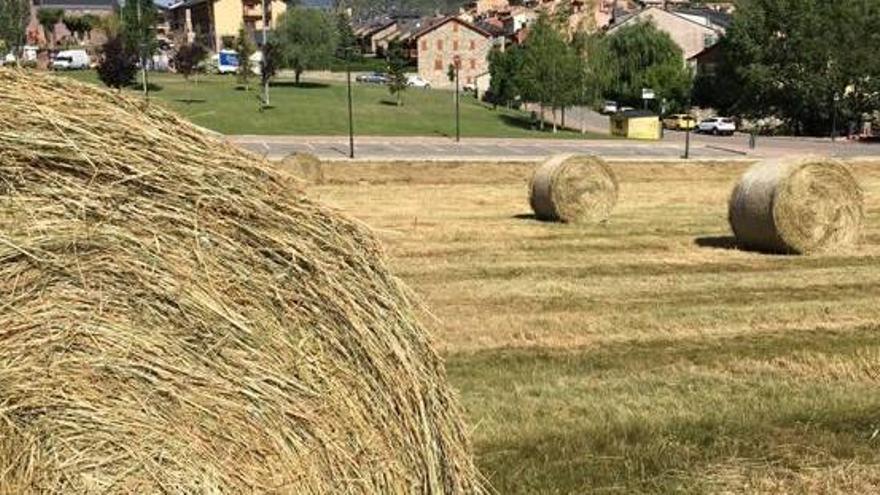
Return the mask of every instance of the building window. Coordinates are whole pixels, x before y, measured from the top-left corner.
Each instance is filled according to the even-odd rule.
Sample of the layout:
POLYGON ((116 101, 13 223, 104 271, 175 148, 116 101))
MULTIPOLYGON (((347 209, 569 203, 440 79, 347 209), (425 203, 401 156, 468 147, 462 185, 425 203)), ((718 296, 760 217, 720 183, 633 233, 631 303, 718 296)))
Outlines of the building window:
POLYGON ((428 44, 427 40, 422 40, 421 46, 421 50, 423 51, 427 51, 428 49, 428 44))
POLYGON ((454 51, 458 51, 459 49, 459 42, 458 40, 454 40, 453 43, 453 49, 454 51))
POLYGON ((475 68, 476 70, 476 61, 475 59, 471 59, 470 62, 470 69, 474 70, 475 68))
POLYGON ((438 71, 442 71, 443 69, 443 64, 442 59, 438 58, 435 60, 434 69, 434 70, 438 71))
POLYGON ((459 25, 457 23, 453 23, 453 32, 459 32, 459 25))
POLYGON ((471 76, 468 76, 467 79, 467 84, 473 84, 474 80, 475 79, 471 76))
POLYGON ((470 41, 470 45, 469 47, 472 51, 476 49, 476 42, 473 40, 470 41))
POLYGON ((443 41, 442 39, 438 39, 436 44, 437 48, 437 50, 443 50, 443 41))

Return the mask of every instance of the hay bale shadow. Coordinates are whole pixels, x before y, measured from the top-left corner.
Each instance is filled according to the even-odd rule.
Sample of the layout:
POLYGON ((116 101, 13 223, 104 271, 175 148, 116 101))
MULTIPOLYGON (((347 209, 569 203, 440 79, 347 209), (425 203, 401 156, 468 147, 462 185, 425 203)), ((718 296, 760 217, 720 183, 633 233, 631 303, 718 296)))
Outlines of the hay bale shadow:
POLYGON ((535 221, 539 221, 539 220, 534 213, 525 213, 521 214, 517 214, 512 217, 514 219, 520 220, 535 221))
POLYGON ((705 236, 703 237, 699 237, 695 239, 694 244, 702 248, 733 250, 741 250, 743 249, 739 244, 735 236, 705 236))

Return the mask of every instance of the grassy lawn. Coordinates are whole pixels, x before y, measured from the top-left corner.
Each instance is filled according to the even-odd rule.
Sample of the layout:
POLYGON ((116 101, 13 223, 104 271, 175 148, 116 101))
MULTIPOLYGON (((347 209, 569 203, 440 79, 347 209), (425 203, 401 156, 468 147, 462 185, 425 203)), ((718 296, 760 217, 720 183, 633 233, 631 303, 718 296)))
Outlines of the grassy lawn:
POLYGON ((880 171, 865 164, 855 167, 867 191, 869 225, 865 245, 857 251, 810 257, 769 256, 729 249, 726 203, 731 186, 745 165, 721 164, 685 165, 615 164, 622 183, 621 202, 608 224, 578 227, 539 223, 529 218, 525 184, 533 164, 328 165, 328 183, 309 189, 316 196, 370 223, 387 244, 394 268, 420 295, 437 319, 429 318, 468 416, 481 468, 501 494, 661 493, 877 493, 880 488, 880 310, 880 221, 880 171))
MULTIPOLYGON (((241 90, 233 76, 201 76, 198 83, 187 82, 177 74, 153 74, 151 80, 157 87, 153 97, 200 125, 225 134, 304 135, 348 135, 347 87, 340 83, 306 81, 300 86, 281 80, 274 83, 270 93, 272 108, 259 112, 259 89, 255 86, 249 92, 241 90)), ((353 94, 356 133, 363 135, 411 136, 455 136, 454 95, 451 91, 409 89, 404 95, 404 106, 398 108, 385 86, 355 84, 353 94)), ((551 133, 530 130, 528 113, 503 109, 494 110, 470 96, 463 96, 461 107, 462 135, 466 137, 494 137, 593 138, 598 136, 569 132, 551 133)), ((100 84, 95 73, 90 71, 64 73, 69 77, 100 84)))

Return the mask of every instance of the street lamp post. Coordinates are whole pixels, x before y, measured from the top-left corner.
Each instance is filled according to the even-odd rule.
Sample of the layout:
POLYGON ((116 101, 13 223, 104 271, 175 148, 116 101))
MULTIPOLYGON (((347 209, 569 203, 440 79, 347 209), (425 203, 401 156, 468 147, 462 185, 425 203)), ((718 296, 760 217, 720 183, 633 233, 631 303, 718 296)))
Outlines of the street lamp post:
POLYGON ((695 119, 693 119, 691 115, 692 109, 691 101, 688 99, 687 114, 685 118, 686 137, 685 144, 685 150, 683 158, 685 159, 689 159, 690 147, 690 143, 691 127, 692 123, 695 124, 695 119))
POLYGON ((832 136, 831 134, 832 143, 836 142, 837 134, 837 118, 839 97, 836 91, 833 96, 832 113, 832 136))
POLYGON ((266 75, 267 55, 267 39, 268 35, 267 10, 267 5, 266 0, 262 0, 262 47, 261 70, 261 76, 263 79, 263 106, 268 107, 270 103, 269 100, 269 79, 266 75))
POLYGON ((460 63, 461 61, 459 56, 455 56, 454 59, 455 87, 455 108, 456 130, 456 142, 460 143, 460 63))
POLYGON ((349 155, 350 159, 354 159, 355 155, 354 140, 353 106, 352 97, 351 70, 351 55, 352 47, 346 47, 346 62, 347 84, 348 109, 349 127, 349 155))

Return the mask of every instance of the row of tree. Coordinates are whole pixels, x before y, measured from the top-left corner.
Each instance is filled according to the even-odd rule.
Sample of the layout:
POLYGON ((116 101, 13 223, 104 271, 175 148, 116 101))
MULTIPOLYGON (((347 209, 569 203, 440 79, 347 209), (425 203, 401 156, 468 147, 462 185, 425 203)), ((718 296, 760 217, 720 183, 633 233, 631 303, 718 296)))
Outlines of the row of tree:
POLYGON ((679 112, 692 104, 759 123, 775 123, 777 132, 818 135, 829 135, 836 123, 839 129, 854 129, 880 109, 880 59, 875 55, 880 42, 880 2, 869 0, 738 0, 731 27, 695 75, 685 63, 682 53, 670 37, 649 23, 632 23, 611 35, 578 33, 568 38, 555 20, 544 16, 537 21, 525 45, 491 53, 490 66, 492 77, 489 99, 496 104, 508 105, 526 100, 554 110, 573 105, 593 106, 606 99, 634 107, 640 105, 642 88, 654 89, 659 103, 654 111, 679 112))
POLYGON ((760 120, 774 117, 783 121, 785 130, 798 134, 827 135, 836 123, 853 129, 880 108, 880 59, 875 55, 880 43, 880 2, 873 0, 740 0, 733 25, 717 48, 717 63, 713 69, 697 75, 694 94, 695 103, 716 108, 722 112, 760 120))
POLYGON ((578 32, 568 39, 554 18, 542 15, 533 27, 525 44, 490 53, 491 86, 488 97, 495 105, 512 105, 524 100, 539 104, 542 110, 548 108, 554 113, 574 105, 593 106, 607 97, 625 105, 640 106, 643 88, 653 88, 664 110, 679 110, 686 106, 691 87, 691 75, 685 64, 681 50, 668 35, 649 23, 634 23, 609 36, 594 33, 578 32))

